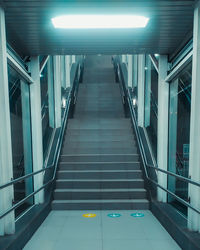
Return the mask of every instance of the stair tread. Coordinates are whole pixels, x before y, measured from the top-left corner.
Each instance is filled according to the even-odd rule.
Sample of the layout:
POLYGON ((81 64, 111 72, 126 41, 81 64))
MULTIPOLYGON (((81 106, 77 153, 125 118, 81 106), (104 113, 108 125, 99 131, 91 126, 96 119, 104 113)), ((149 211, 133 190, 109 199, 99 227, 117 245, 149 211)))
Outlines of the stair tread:
POLYGON ((127 191, 128 192, 139 191, 137 192, 142 191, 144 191, 142 192, 147 191, 143 188, 123 188, 117 189, 119 188, 113 189, 108 189, 102 188, 104 189, 100 188, 98 189, 94 188, 92 189, 84 188, 80 189, 72 188, 63 189, 65 188, 62 189, 56 189, 53 191, 58 192, 68 192, 66 191, 75 192, 102 192, 107 191, 111 192, 113 191, 120 192, 124 191, 123 192, 127 191))
POLYGON ((67 173, 65 172, 70 173, 88 173, 86 172, 91 173, 96 173, 103 172, 107 173, 105 172, 109 173, 112 172, 110 173, 114 173, 121 172, 119 173, 130 172, 136 172, 134 173, 139 172, 141 172, 141 170, 59 170, 56 172, 63 173, 67 173))
POLYGON ((89 182, 104 182, 102 181, 111 182, 109 181, 114 182, 120 182, 118 181, 122 182, 120 181, 132 182, 137 181, 135 182, 142 181, 142 182, 145 180, 141 179, 118 179, 114 178, 116 179, 58 179, 55 181, 60 182, 69 182, 74 181, 89 182))
POLYGON ((53 200, 52 203, 96 203, 94 202, 105 203, 114 202, 131 203, 129 202, 137 203, 141 202, 145 203, 149 203, 150 202, 146 199, 98 199, 96 200, 53 200))

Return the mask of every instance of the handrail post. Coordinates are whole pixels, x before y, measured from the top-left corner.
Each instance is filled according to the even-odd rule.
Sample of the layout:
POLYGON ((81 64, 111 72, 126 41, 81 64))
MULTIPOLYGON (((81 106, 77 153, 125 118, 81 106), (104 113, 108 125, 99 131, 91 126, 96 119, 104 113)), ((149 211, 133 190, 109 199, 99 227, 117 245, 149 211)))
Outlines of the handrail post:
MULTIPOLYGON (((168 109, 169 89, 169 85, 164 79, 166 78, 167 74, 168 60, 167 56, 164 55, 160 55, 159 60, 158 81, 158 122, 157 143, 157 161, 158 167, 162 169, 167 170, 168 160, 168 109)), ((167 175, 163 173, 159 172, 157 173, 158 183, 159 184, 161 185, 165 188, 167 188, 167 175)), ((167 201, 167 193, 158 187, 157 191, 157 195, 158 201, 165 202, 167 201)))
MULTIPOLYGON (((11 135, 10 112, 9 102, 8 85, 8 76, 7 67, 6 44, 5 19, 4 11, 0 6, 0 85, 1 83, 0 98, 1 102, 0 107, 0 115, 1 119, 0 132, 0 185, 10 181, 13 177, 12 149, 11 140, 11 135)), ((3 213, 8 207, 12 206, 12 201, 14 196, 13 187, 14 186, 10 186, 0 191, 0 213, 3 213)), ((9 234, 13 234, 15 231, 15 224, 14 211, 8 215, 0 220, 0 235, 9 234)))

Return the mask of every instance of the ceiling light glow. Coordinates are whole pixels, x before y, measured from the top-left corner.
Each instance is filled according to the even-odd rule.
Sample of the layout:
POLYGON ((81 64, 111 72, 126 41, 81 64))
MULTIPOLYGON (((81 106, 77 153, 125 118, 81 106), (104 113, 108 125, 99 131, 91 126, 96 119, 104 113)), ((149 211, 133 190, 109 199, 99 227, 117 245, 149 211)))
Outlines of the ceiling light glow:
POLYGON ((149 18, 143 16, 129 15, 62 15, 64 16, 59 16, 51 19, 52 22, 55 28, 66 29, 106 29, 125 28, 145 28, 149 20, 149 18))

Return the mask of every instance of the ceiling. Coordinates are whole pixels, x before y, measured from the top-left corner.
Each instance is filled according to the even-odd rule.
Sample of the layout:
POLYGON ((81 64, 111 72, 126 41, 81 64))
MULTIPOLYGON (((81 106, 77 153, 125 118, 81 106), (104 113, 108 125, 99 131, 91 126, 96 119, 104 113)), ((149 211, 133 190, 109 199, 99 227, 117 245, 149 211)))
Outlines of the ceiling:
POLYGON ((192 34, 193 18, 194 0, 112 0, 86 0, 19 0, 15 1, 9 0, 0 0, 0 4, 5 10, 6 20, 7 38, 10 45, 22 55, 42 55, 65 54, 120 54, 147 53, 172 54, 185 40, 190 38, 192 34), (150 21, 145 29, 93 30, 64 30, 54 29, 50 18, 64 14, 130 14, 143 15, 149 17, 150 21))

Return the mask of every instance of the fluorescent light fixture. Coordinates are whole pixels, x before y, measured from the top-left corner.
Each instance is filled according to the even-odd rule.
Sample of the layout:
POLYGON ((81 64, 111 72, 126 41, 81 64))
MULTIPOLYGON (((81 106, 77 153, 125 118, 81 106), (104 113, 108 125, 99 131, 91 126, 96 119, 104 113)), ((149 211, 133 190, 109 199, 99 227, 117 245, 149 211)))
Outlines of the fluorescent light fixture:
POLYGON ((149 18, 143 16, 129 15, 62 15, 64 16, 59 16, 51 19, 52 22, 55 28, 68 29, 106 29, 125 28, 145 28, 149 20, 149 18))

